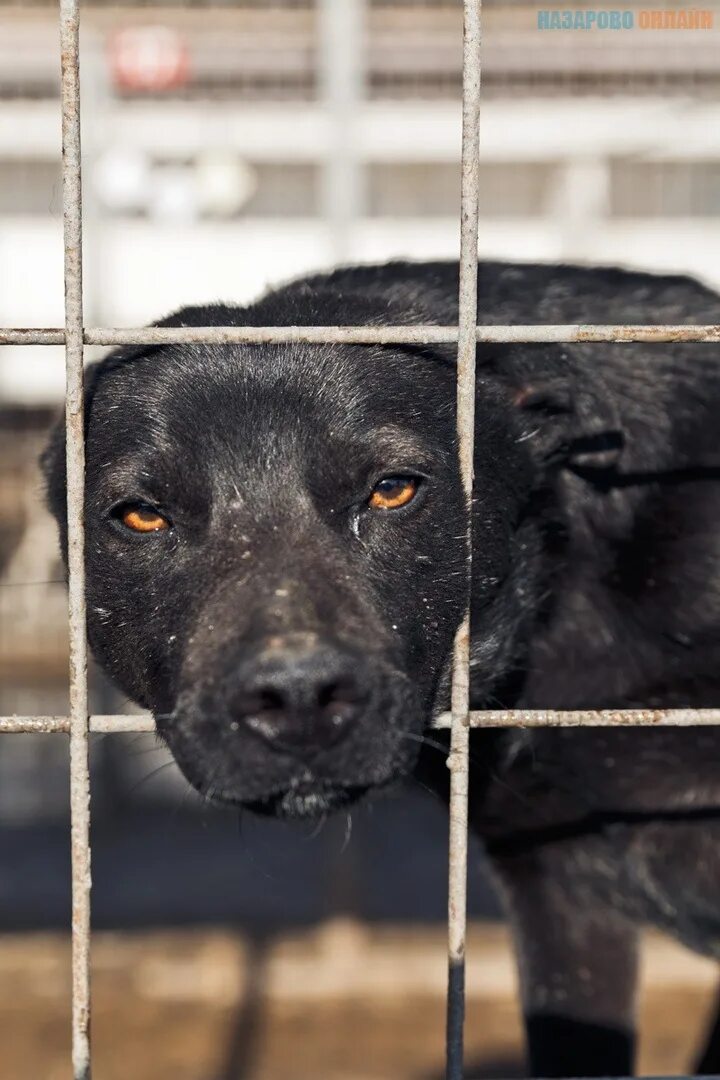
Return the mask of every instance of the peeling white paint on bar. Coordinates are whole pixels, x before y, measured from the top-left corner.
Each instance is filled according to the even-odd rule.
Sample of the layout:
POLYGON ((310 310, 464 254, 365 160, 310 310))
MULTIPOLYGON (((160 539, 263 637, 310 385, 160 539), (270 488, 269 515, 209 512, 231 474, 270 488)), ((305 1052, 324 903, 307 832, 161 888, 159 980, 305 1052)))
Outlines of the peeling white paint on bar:
POLYGON ((68 532, 68 597, 70 654, 69 677, 70 703, 70 788, 72 887, 72 1059, 74 1080, 90 1080, 90 855, 90 792, 88 746, 88 708, 84 530, 84 411, 82 265, 82 217, 79 46, 79 0, 60 0, 63 225, 64 229, 65 345, 66 361, 66 437, 68 532))
MULTIPOLYGON (((677 726, 711 726, 720 725, 720 709, 700 709, 679 708, 675 709, 579 710, 539 710, 535 709, 470 711, 469 716, 469 728, 494 727, 518 727, 527 728, 560 727, 677 726)), ((440 715, 431 726, 437 729, 449 728, 451 724, 451 713, 447 712, 440 715)))
MULTIPOLYGON (((337 344, 425 344, 458 343, 458 327, 426 324, 381 326, 251 326, 85 328, 83 338, 85 345, 106 346, 194 343, 223 344, 320 343, 337 344)), ((474 330, 477 343, 585 343, 644 342, 651 343, 684 342, 720 342, 720 324, 559 324, 537 325, 478 324, 474 330)), ((65 331, 58 328, 0 328, 0 345, 61 345, 65 343, 65 331)))
POLYGON ((448 982, 446 1036, 446 1080, 462 1080, 464 1068, 465 958, 467 919, 467 882, 470 674, 470 588, 472 564, 471 507, 473 483, 476 343, 477 339, 477 316, 479 193, 480 164, 479 157, 481 0, 464 0, 463 45, 463 87, 461 177, 459 294, 457 340, 457 424, 459 467, 468 509, 467 541, 467 576, 464 619, 455 636, 451 693, 450 748, 447 763, 450 773, 448 901, 448 982))
MULTIPOLYGON (((472 728, 493 727, 519 727, 528 728, 589 726, 593 727, 644 726, 720 726, 720 709, 700 709, 678 708, 672 709, 566 710, 519 709, 515 710, 473 710, 468 713, 468 726, 472 728)), ((70 716, 33 716, 0 716, 0 734, 68 734, 70 730, 70 716)), ((105 734, 148 733, 156 732, 155 721, 150 714, 90 715, 90 732, 105 734)), ((452 720, 451 711, 439 715, 431 726, 436 730, 450 729, 452 720)))

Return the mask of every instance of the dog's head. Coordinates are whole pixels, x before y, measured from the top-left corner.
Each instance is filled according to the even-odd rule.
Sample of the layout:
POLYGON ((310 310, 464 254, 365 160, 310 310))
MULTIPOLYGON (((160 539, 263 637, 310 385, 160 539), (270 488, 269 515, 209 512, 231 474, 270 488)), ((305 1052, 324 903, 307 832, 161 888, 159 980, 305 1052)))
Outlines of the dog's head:
MULTIPOLYGON (((452 643, 466 604, 466 508, 456 457, 454 368, 447 356, 406 348, 293 344, 262 346, 183 345, 119 350, 88 372, 86 517, 89 638, 95 655, 123 690, 155 714, 159 730, 191 784, 213 798, 285 814, 317 814, 411 771, 424 727, 445 702, 452 643)), ((481 622, 475 641, 481 681, 494 686, 514 661, 513 641, 528 594, 528 536, 521 530, 530 481, 529 449, 500 394, 486 388, 478 393, 474 601, 481 622)), ((44 457, 51 506, 65 535, 64 434, 59 427, 44 457)), ((237 310, 215 308, 181 313, 170 322, 229 323, 243 317, 237 310)))

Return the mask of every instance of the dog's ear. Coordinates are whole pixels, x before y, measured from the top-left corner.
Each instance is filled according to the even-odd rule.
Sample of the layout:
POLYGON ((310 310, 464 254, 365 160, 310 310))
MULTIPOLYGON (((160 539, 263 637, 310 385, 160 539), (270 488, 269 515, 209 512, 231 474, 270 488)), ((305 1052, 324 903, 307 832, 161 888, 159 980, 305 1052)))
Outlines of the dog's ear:
POLYGON ((517 411, 521 431, 520 438, 530 441, 533 454, 547 465, 562 466, 579 471, 607 471, 617 468, 624 446, 624 439, 619 412, 611 391, 602 378, 590 365, 571 361, 565 353, 543 350, 534 354, 526 353, 519 363, 506 366, 500 375, 507 386, 512 406, 517 411))
POLYGON ((523 415, 524 437, 533 441, 535 451, 539 452, 545 462, 579 469, 608 470, 617 467, 624 445, 624 438, 616 411, 601 397, 585 388, 581 390, 558 380, 538 384, 527 384, 518 389, 512 397, 513 404, 523 415))
MULTIPOLYGON (((63 557, 66 559, 67 549, 67 507, 66 503, 67 485, 66 456, 66 432, 64 415, 55 422, 40 458, 40 465, 45 485, 45 494, 47 506, 55 518, 59 529, 63 557)), ((87 417, 104 360, 87 367, 85 371, 85 427, 87 432, 87 417)))
POLYGON ((46 505, 56 520, 60 534, 62 552, 65 558, 67 543, 66 477, 66 442, 65 423, 64 418, 55 422, 40 457, 40 468, 44 480, 46 505))
MULTIPOLYGON (((63 559, 67 553, 67 510, 66 433, 64 415, 54 425, 39 460, 44 480, 46 504, 58 523, 63 559)), ((110 370, 134 358, 145 355, 155 347, 139 346, 127 346, 115 350, 103 359, 87 366, 85 370, 84 408, 85 432, 86 438, 93 403, 98 386, 103 376, 110 370)))

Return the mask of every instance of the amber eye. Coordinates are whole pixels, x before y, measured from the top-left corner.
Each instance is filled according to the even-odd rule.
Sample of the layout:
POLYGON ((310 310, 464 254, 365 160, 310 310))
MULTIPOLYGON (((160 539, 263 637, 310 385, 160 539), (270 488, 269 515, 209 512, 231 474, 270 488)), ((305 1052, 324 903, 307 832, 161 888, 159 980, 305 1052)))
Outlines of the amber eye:
POLYGON ((123 525, 134 532, 145 533, 156 532, 169 529, 170 524, 168 519, 157 510, 150 506, 143 504, 128 504, 120 509, 118 516, 123 525))
POLYGON ((416 496, 420 481, 412 476, 387 476, 377 483, 370 497, 369 504, 371 508, 388 510, 397 509, 406 505, 416 496))

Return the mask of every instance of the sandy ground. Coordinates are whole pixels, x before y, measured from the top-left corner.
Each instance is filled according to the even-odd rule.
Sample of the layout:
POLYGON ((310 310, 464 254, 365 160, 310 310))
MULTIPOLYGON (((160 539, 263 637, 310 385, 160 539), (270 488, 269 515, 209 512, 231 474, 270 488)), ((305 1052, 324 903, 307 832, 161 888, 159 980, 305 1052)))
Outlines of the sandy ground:
MULTIPOLYGON (((336 922, 300 936, 257 941, 226 931, 97 934, 94 946, 94 1076, 99 1080, 378 1080, 440 1080, 443 1074, 444 938, 441 930, 392 926, 369 929, 347 922, 336 922)), ((4 1080, 69 1080, 69 942, 64 935, 48 934, 0 937, 0 1077, 4 1080)), ((710 1009, 716 974, 714 965, 653 936, 645 945, 641 1065, 643 1073, 672 1074, 686 1069, 710 1009)), ((467 1050, 468 1078, 522 1076, 514 975, 504 927, 473 924, 469 938, 467 1050)))

